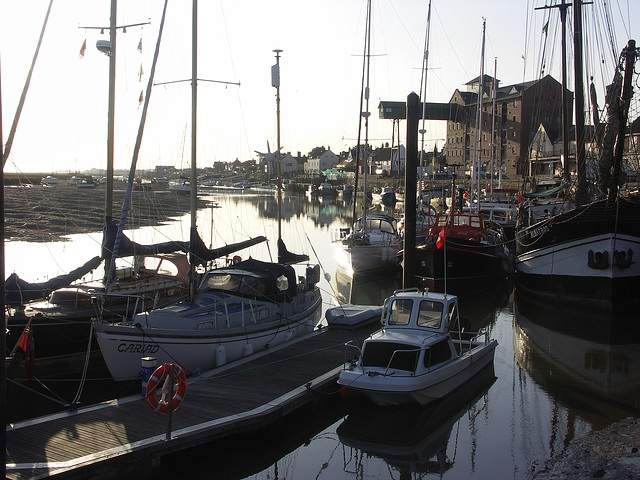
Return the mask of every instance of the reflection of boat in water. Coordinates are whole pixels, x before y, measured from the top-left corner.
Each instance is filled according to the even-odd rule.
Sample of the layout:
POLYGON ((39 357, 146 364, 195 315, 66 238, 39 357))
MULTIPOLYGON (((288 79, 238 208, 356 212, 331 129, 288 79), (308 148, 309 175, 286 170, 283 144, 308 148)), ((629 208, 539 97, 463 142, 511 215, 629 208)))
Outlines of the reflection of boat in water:
POLYGON ((622 331, 617 331, 618 323, 599 312, 592 310, 570 308, 549 302, 541 303, 532 301, 519 294, 516 298, 516 320, 514 331, 514 348, 518 364, 540 384, 558 398, 588 415, 594 411, 618 420, 632 414, 637 414, 637 400, 640 388, 640 336, 637 329, 629 326, 622 331))
MULTIPOLYGON (((404 474, 419 473, 443 473, 452 467, 454 461, 447 457, 447 448, 452 429, 456 422, 485 395, 495 380, 494 369, 490 366, 483 370, 471 380, 444 398, 427 406, 404 406, 400 408, 380 409, 364 402, 351 410, 351 414, 336 428, 342 445, 356 449, 366 455, 381 458, 391 467, 398 470, 402 479, 404 474)), ((358 458, 357 454, 350 458, 358 458)))
POLYGON ((333 284, 334 288, 333 295, 338 304, 382 305, 385 299, 391 295, 395 290, 401 287, 401 280, 399 275, 380 274, 378 275, 352 273, 342 268, 338 267, 336 270, 333 284))

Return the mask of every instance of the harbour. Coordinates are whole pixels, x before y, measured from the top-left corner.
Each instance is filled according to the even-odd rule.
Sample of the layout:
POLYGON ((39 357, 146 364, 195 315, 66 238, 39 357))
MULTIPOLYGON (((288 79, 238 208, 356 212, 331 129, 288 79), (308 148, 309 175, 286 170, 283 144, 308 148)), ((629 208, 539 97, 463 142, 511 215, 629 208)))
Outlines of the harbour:
MULTIPOLYGON (((309 403, 260 428, 237 431, 229 428, 224 439, 162 456, 160 472, 184 471, 183 459, 193 459, 189 464, 195 477, 206 475, 208 465, 215 465, 232 478, 258 478, 288 469, 286 478, 308 478, 321 470, 333 478, 360 469, 365 478, 402 471, 415 475, 438 471, 447 478, 466 478, 473 469, 480 477, 529 478, 567 448, 594 431, 605 429, 628 417, 637 418, 638 379, 630 362, 640 345, 632 329, 620 327, 610 315, 581 311, 521 301, 511 285, 484 284, 459 295, 461 313, 475 328, 486 327, 498 342, 494 364, 479 391, 455 394, 436 410, 451 412, 444 405, 463 402, 450 418, 455 436, 446 427, 434 451, 431 446, 421 453, 420 445, 442 427, 431 413, 435 406, 412 411, 412 419, 398 424, 398 429, 388 426, 369 433, 371 421, 397 416, 397 409, 370 410, 362 400, 341 397, 334 379, 309 403), (384 445, 379 438, 403 431, 408 423, 415 427, 414 440, 396 439, 397 446, 384 445), (258 441, 260 455, 239 454, 237 450, 258 441), (435 453, 449 460, 445 471, 428 461, 435 453), (399 463, 383 452, 387 450, 402 452, 407 463, 399 463), (337 429, 348 419, 349 437, 340 436, 337 429), (353 442, 353 435, 370 439, 368 443, 353 442), (256 440, 259 433, 274 442, 256 440), (416 464, 416 455, 430 457, 416 464), (229 463, 227 459, 239 456, 242 460, 229 463)), ((300 238, 299 228, 312 238, 322 269, 323 312, 340 302, 379 305, 402 284, 399 275, 371 275, 361 278, 345 274, 337 265, 330 243, 331 232, 345 225, 351 206, 335 198, 327 201, 288 194, 283 198, 285 231, 293 238, 300 238), (297 218, 295 224, 286 218, 297 218)), ((79 404, 71 409, 80 411, 102 401, 125 402, 124 407, 137 409, 141 423, 150 424, 158 438, 165 436, 166 418, 151 411, 140 394, 140 380, 119 385, 105 378, 109 375, 103 363, 97 362, 98 372, 88 378, 79 404)), ((210 200, 220 203, 220 208, 201 211, 204 225, 212 222, 204 213, 213 211, 214 223, 227 222, 222 218, 261 217, 265 224, 251 226, 271 238, 275 236, 275 217, 268 218, 278 199, 269 195, 212 194, 210 200)), ((64 396, 60 405, 39 395, 22 397, 23 411, 40 404, 49 405, 49 411, 67 416, 64 404, 71 403, 80 384, 79 372, 68 377, 72 383, 62 395, 59 381, 39 379, 49 389, 64 396)), ((83 245, 85 235, 74 235, 56 244, 7 242, 8 259, 20 257, 20 248, 36 248, 75 251, 73 245, 83 245)), ((183 404, 174 413, 174 423, 189 411, 190 394, 198 390, 189 386, 183 404)), ((209 410, 219 412, 218 402, 230 406, 213 388, 209 410)), ((335 351, 335 363, 322 374, 339 367, 346 353, 341 344, 335 351)), ((251 247, 251 255, 268 257, 268 249, 264 245, 251 247)), ((277 364, 275 378, 286 376, 289 368, 277 364)), ((181 231, 180 221, 156 228, 181 231)), ((233 391, 241 404, 246 385, 233 391)), ((10 385, 9 402, 20 386, 10 385)), ((269 352, 258 361, 266 361, 275 352, 269 352)), ((23 385, 35 387, 35 383, 22 379, 23 385)), ((292 390, 305 388, 301 380, 292 390)), ((36 359, 39 339, 35 331, 36 359)))
MULTIPOLYGON (((379 3, 366 0, 352 35, 364 37, 361 72, 358 96, 351 85, 345 103, 358 104, 357 140, 343 134, 339 141, 295 153, 282 122, 303 104, 312 112, 337 111, 290 100, 301 91, 300 62, 291 46, 272 49, 271 86, 248 87, 256 92, 275 88, 275 105, 252 101, 253 121, 275 106, 274 136, 258 149, 232 146, 231 139, 251 128, 225 104, 241 87, 232 58, 212 62, 213 18, 221 18, 230 45, 225 12, 194 0, 188 10, 154 6, 153 55, 143 54, 143 22, 119 22, 116 0, 112 0, 109 27, 82 26, 83 81, 98 76, 105 87, 106 169, 70 172, 63 182, 53 168, 34 182, 19 174, 7 184, 0 175, 3 204, 4 333, 5 365, 2 382, 4 469, 9 478, 273 478, 487 478, 541 480, 548 478, 634 478, 640 475, 640 403, 638 296, 640 219, 638 191, 636 64, 640 51, 627 30, 624 45, 612 41, 597 75, 582 48, 606 30, 596 24, 583 28, 583 3, 527 6, 527 23, 545 19, 537 72, 516 78, 500 82, 496 55, 492 75, 485 74, 488 22, 482 14, 478 76, 447 92, 449 101, 434 102, 428 85, 432 1, 428 2, 419 92, 406 74, 406 102, 384 101, 370 105, 370 89, 380 98, 380 31, 397 20, 390 14, 378 25, 379 3), (392 119, 390 143, 374 130, 392 119), (139 84, 134 95, 126 93, 123 74, 139 84), (561 40, 547 43, 550 19, 561 40), (123 42, 127 30, 141 34, 138 43, 123 42), (551 63, 562 48, 560 80, 551 63), (136 76, 126 66, 134 56, 141 63, 136 76), (424 138, 435 125, 447 138, 424 138), (168 79, 189 66, 189 80, 168 79), (173 69, 165 51, 179 46, 173 69), (212 143, 226 143, 228 162, 212 143), (573 28, 573 52, 566 46, 568 27, 573 28), (573 63, 573 93, 565 69, 573 63), (213 81, 209 65, 220 65, 213 81), (596 104, 606 90, 604 110, 596 104), (115 163, 130 163, 116 174, 115 163), (583 80, 592 79, 587 96, 583 80)), ((38 43, 10 133, 2 154, 19 172, 29 142, 12 144, 42 42, 38 43)), ((99 150, 78 139, 74 155, 99 150)), ((39 40, 43 39, 53 5, 50 1, 39 40)), ((607 3, 602 7, 606 21, 615 14, 607 3)))

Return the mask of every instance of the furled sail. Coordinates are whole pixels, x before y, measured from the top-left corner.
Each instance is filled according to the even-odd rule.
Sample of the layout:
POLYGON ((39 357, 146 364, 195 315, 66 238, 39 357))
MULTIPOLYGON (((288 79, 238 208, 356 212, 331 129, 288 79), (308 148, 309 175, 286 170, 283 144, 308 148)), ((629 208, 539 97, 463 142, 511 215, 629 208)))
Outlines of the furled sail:
POLYGON ((297 254, 289 252, 283 240, 279 238, 277 243, 278 249, 278 263, 293 264, 309 261, 309 256, 305 254, 297 254))
POLYGON ((22 279, 14 272, 5 280, 5 298, 6 304, 13 306, 20 306, 36 300, 44 299, 54 290, 68 286, 73 282, 79 279, 99 266, 101 262, 101 258, 96 256, 80 267, 66 274, 61 275, 44 282, 32 283, 26 281, 22 279))
MULTIPOLYGON (((189 248, 189 242, 179 241, 171 241, 148 245, 143 245, 132 241, 124 234, 122 234, 117 254, 118 257, 122 257, 146 255, 154 255, 166 253, 171 253, 181 251, 188 252, 189 248)), ((119 228, 115 222, 110 222, 106 227, 103 235, 102 258, 111 258, 110 252, 113 252, 116 235, 119 228)))
POLYGON ((235 243, 212 249, 208 249, 196 231, 196 236, 192 240, 192 244, 190 261, 196 265, 201 265, 205 264, 209 261, 226 256, 238 251, 266 241, 266 237, 262 236, 255 237, 244 241, 235 243))

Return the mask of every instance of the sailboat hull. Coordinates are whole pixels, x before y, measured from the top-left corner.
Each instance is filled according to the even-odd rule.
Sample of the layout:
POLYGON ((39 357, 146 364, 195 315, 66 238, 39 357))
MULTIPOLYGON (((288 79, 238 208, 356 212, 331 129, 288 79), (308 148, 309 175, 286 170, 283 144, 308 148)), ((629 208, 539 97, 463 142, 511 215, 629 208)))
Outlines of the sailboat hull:
POLYGON ((168 308, 150 312, 147 316, 148 324, 136 326, 135 322, 145 321, 140 315, 131 324, 109 324, 103 323, 96 325, 96 335, 105 361, 113 378, 118 381, 136 378, 139 374, 142 357, 154 357, 159 365, 165 363, 177 363, 191 375, 218 367, 248 355, 283 343, 313 331, 321 316, 321 297, 318 289, 300 293, 292 302, 286 303, 263 302, 231 295, 221 292, 208 292, 199 296, 197 303, 184 302, 168 308))

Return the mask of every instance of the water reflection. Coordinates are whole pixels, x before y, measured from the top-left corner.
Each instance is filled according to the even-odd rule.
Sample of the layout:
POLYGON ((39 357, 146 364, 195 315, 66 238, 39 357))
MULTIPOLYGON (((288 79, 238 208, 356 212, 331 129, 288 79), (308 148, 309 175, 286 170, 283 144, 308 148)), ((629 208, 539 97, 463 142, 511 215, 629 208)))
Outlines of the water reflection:
POLYGON ((607 426, 611 420, 616 421, 638 413, 640 389, 640 337, 627 320, 633 318, 632 314, 623 319, 584 309, 569 309, 557 304, 547 302, 542 304, 529 300, 523 295, 517 295, 514 331, 514 347, 517 363, 544 389, 579 415, 597 426, 607 426))
POLYGON ((340 267, 338 267, 335 272, 332 284, 333 289, 332 295, 338 304, 382 305, 385 299, 402 286, 400 272, 386 272, 378 274, 357 274, 340 267))
POLYGON ((443 474, 453 467, 454 459, 447 456, 447 448, 450 441, 458 441, 452 434, 453 428, 458 420, 468 412, 472 412, 472 417, 481 415, 487 401, 486 394, 495 381, 493 364, 484 369, 470 381, 441 400, 425 407, 411 406, 380 408, 366 402, 353 410, 337 429, 340 440, 344 446, 354 450, 345 455, 344 471, 367 476, 365 471, 367 462, 362 462, 362 456, 381 458, 390 469, 400 473, 400 478, 412 478, 431 473, 443 474))

